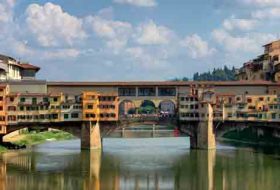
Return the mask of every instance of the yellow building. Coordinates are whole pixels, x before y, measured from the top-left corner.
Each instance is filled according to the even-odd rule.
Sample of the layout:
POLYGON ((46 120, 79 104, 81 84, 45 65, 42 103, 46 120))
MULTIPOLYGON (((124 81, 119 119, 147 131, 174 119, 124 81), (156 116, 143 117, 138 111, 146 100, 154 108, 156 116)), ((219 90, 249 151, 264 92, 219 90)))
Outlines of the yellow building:
POLYGON ((99 121, 99 94, 95 92, 83 92, 82 97, 83 113, 83 117, 82 117, 84 121, 99 121))
POLYGON ((6 114, 6 100, 5 102, 6 98, 6 85, 1 85, 0 88, 0 134, 5 134, 6 132, 7 119, 6 114))
POLYGON ((116 93, 105 93, 101 94, 96 92, 83 92, 82 96, 83 112, 83 120, 90 121, 117 121, 118 119, 118 107, 119 99, 116 93))

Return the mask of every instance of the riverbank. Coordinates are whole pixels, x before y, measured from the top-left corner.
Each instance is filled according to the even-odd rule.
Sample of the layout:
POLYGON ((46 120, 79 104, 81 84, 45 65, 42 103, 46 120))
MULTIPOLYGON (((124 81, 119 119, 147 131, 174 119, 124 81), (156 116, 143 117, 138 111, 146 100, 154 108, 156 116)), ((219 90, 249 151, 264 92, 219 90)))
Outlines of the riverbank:
POLYGON ((0 145, 0 153, 5 152, 7 149, 4 147, 0 145))
POLYGON ((29 146, 37 144, 40 144, 47 141, 55 141, 64 140, 68 140, 73 138, 73 135, 70 134, 62 131, 48 131, 44 132, 38 132, 40 133, 33 132, 25 133, 17 136, 11 139, 11 143, 12 142, 19 145, 24 145, 29 146))
MULTIPOLYGON (((70 134, 62 131, 48 131, 44 132, 25 132, 19 135, 10 138, 7 140, 13 144, 21 146, 30 146, 43 143, 47 141, 52 141, 69 140, 74 138, 73 135, 70 134)), ((0 145, 0 153, 6 152, 8 149, 5 147, 0 145)))

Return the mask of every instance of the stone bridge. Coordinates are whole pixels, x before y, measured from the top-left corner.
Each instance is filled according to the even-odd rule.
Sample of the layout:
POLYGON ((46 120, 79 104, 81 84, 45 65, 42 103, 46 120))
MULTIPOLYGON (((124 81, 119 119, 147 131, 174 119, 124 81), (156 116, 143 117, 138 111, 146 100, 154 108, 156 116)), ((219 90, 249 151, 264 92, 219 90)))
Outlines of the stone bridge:
MULTIPOLYGON (((81 149, 98 149, 102 148, 102 137, 115 130, 131 128, 131 126, 138 127, 138 128, 144 125, 158 126, 163 125, 167 126, 172 129, 179 128, 181 132, 190 136, 191 149, 215 149, 216 145, 216 139, 233 130, 242 130, 250 127, 255 129, 260 136, 268 131, 273 137, 278 138, 280 137, 280 122, 248 121, 238 121, 230 120, 222 121, 213 119, 213 111, 212 107, 209 103, 206 109, 207 113, 204 118, 200 118, 196 121, 189 121, 179 122, 175 117, 166 118, 152 117, 122 118, 117 122, 98 122, 82 121, 39 123, 23 123, 15 125, 11 125, 7 127, 7 134, 20 129, 27 128, 45 129, 50 128, 56 129, 68 132, 81 139, 81 149)), ((3 140, 3 136, 1 136, 0 140, 3 140)))

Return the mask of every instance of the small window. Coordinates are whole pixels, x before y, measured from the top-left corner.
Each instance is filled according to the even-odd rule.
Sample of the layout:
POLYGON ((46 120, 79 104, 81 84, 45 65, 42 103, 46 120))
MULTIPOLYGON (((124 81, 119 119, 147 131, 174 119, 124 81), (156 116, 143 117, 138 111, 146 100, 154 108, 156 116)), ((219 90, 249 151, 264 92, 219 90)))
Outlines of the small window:
POLYGON ((56 98, 55 96, 53 99, 54 102, 57 102, 58 100, 57 96, 56 98))
POLYGON ((93 109, 93 105, 92 104, 88 104, 90 105, 87 105, 87 109, 93 109))
POLYGON ((69 118, 69 114, 64 114, 64 119, 68 119, 69 118))
POLYGON ((25 102, 25 98, 20 98, 20 102, 23 102, 21 103, 25 102))
POLYGON ((37 98, 32 98, 32 104, 37 104, 37 98))
POLYGON ((78 118, 79 116, 79 114, 77 113, 72 113, 71 116, 71 118, 78 118))

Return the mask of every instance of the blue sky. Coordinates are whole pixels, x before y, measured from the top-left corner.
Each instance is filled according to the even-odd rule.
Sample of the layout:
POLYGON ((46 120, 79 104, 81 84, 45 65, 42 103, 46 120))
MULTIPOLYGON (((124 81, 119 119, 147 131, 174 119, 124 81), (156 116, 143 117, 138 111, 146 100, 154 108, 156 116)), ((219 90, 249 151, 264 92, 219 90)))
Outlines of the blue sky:
POLYGON ((280 38, 280 0, 39 0, 0 0, 0 52, 30 63, 40 66, 39 78, 51 80, 85 81, 140 80, 166 80, 182 76, 192 77, 194 72, 205 72, 217 67, 221 67, 225 65, 239 67, 245 62, 263 53, 262 45, 280 38))

